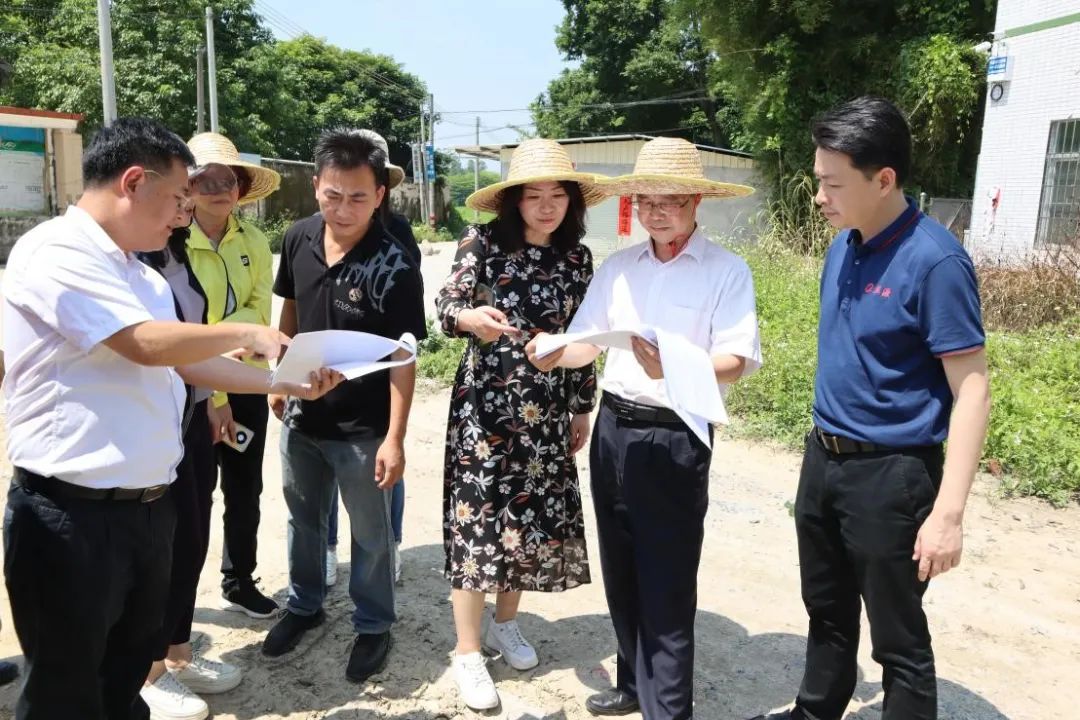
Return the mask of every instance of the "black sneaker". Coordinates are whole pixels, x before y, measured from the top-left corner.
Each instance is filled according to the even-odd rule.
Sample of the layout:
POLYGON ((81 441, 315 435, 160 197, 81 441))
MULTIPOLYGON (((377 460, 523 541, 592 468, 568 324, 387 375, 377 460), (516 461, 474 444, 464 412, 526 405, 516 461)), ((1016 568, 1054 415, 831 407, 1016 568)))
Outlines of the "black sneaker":
POLYGON ((287 610, 282 615, 280 620, 270 629, 262 645, 262 653, 269 657, 276 657, 284 654, 296 647, 305 632, 322 624, 325 619, 325 613, 321 609, 312 616, 302 616, 287 610))
POLYGON ((6 661, 0 661, 0 686, 9 684, 16 680, 19 674, 18 666, 14 663, 6 661))
POLYGON ((242 612, 252 618, 263 619, 271 617, 279 610, 277 603, 271 598, 265 595, 257 588, 254 580, 250 579, 238 580, 231 588, 222 591, 221 608, 228 611, 242 612))
POLYGON ((355 683, 361 683, 381 670, 385 665, 391 643, 390 631, 378 635, 358 634, 353 645, 346 671, 346 679, 355 683))

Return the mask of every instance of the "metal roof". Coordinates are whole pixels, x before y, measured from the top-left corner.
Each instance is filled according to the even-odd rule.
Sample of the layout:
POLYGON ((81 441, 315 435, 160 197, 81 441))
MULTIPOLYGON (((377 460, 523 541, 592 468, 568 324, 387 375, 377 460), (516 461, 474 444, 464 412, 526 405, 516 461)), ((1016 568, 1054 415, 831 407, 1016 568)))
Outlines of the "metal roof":
MULTIPOLYGON (((458 154, 485 159, 500 160, 502 150, 516 148, 522 141, 510 143, 470 145, 464 146, 455 146, 454 151, 458 154)), ((626 134, 580 137, 556 139, 556 142, 564 145, 641 140, 646 141, 653 140, 656 136, 635 133, 626 134)), ((699 150, 725 155, 738 157, 751 158, 752 154, 734 150, 694 143, 699 150)))

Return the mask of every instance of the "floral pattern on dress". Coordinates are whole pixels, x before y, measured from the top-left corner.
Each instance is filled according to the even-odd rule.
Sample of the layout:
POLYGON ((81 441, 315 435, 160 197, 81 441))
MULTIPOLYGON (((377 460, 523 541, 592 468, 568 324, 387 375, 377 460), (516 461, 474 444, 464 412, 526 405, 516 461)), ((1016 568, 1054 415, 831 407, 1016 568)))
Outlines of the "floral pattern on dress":
POLYGON ((553 247, 531 246, 506 254, 493 242, 489 226, 469 226, 460 241, 452 271, 436 302, 444 333, 470 337, 459 366, 452 393, 446 440, 443 510, 445 571, 454 588, 486 592, 560 591, 591 582, 576 462, 569 452, 571 415, 592 411, 597 386, 593 366, 542 373, 528 362, 524 346, 537 332, 562 333, 583 299, 593 273, 591 252, 582 244, 565 254, 553 247), (504 336, 488 344, 456 329, 459 312, 485 302, 475 301, 478 284, 491 289, 491 304, 506 314, 509 324, 525 332, 519 337, 504 336))

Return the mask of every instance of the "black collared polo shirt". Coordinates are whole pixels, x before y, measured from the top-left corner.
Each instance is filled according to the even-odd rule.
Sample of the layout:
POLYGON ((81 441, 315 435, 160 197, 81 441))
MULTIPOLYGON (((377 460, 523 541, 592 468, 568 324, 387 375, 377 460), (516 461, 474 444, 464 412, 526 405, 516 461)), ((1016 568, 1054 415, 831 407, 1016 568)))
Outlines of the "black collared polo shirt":
MULTIPOLYGON (((376 218, 364 238, 333 266, 327 267, 324 249, 324 223, 320 213, 292 224, 285 235, 279 268, 274 287, 275 294, 295 301, 299 333, 331 329, 359 331, 396 339, 407 331, 419 340, 426 336, 422 289, 418 265, 376 218)), ((317 401, 290 401, 284 421, 291 428, 320 439, 348 439, 381 437, 386 434, 389 423, 390 384, 388 372, 379 372, 346 382, 317 401)))

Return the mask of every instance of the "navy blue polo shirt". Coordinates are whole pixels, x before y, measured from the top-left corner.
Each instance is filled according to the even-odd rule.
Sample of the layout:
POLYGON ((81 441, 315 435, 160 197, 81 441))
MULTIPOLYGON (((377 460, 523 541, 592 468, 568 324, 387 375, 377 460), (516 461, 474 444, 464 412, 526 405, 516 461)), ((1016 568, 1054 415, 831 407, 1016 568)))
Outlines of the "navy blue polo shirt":
POLYGON ((821 283, 817 370, 813 411, 814 422, 828 433, 891 447, 914 447, 940 443, 946 439, 953 398, 940 358, 979 348, 985 343, 976 278, 971 259, 953 235, 939 223, 921 213, 909 197, 907 210, 879 234, 863 243, 857 230, 841 230, 827 252, 821 283))

